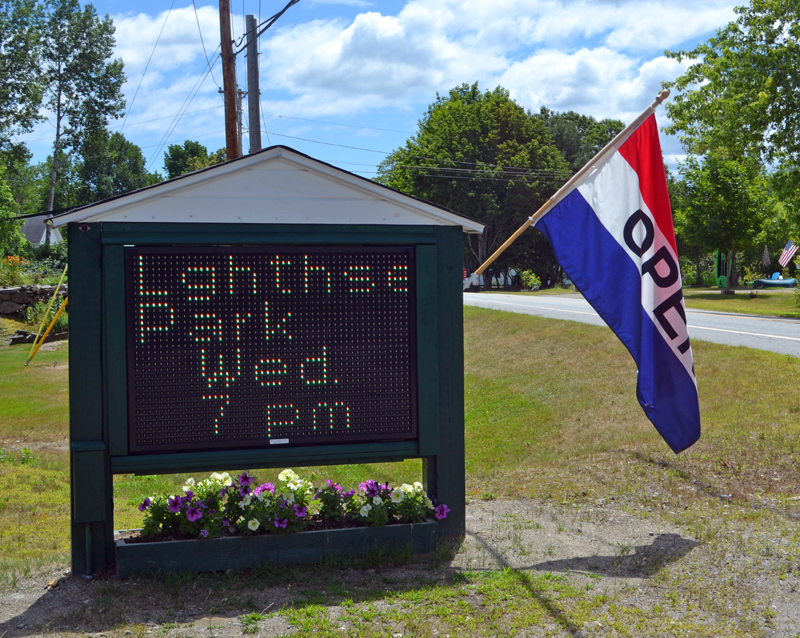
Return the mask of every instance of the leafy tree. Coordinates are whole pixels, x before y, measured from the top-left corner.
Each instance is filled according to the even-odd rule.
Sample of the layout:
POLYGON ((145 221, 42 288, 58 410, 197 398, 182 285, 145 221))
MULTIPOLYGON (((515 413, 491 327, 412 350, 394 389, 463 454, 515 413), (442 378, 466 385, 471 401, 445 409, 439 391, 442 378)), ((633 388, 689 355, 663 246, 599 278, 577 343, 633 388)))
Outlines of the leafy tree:
POLYGON ((17 217, 17 206, 13 198, 10 188, 6 182, 6 168, 0 164, 0 256, 19 255, 27 243, 20 231, 22 223, 17 217))
POLYGON ((109 16, 100 20, 92 4, 87 4, 82 10, 78 0, 53 0, 47 20, 44 42, 44 55, 46 87, 46 105, 53 114, 56 131, 47 205, 47 210, 53 210, 58 172, 61 165, 62 151, 73 151, 80 148, 83 136, 104 127, 108 117, 119 117, 124 107, 121 88, 124 81, 123 64, 120 59, 109 61, 113 52, 115 27, 109 16))
MULTIPOLYGON (((479 265, 570 176, 569 169, 542 119, 532 116, 510 98, 508 91, 500 87, 482 93, 476 84, 454 87, 446 97, 438 96, 420 121, 417 133, 379 165, 377 181, 401 191, 436 203, 469 216, 487 225, 485 232, 475 241, 468 235, 468 250, 479 265)), ((524 255, 536 244, 538 248, 549 252, 551 264, 555 264, 549 245, 538 231, 528 231, 496 262, 497 269, 506 270, 511 266, 524 266, 524 255)), ((544 272, 533 269, 544 277, 544 272)))
POLYGON ((730 291, 731 282, 736 280, 736 251, 749 249, 761 239, 763 225, 770 209, 765 179, 759 167, 752 162, 735 158, 721 151, 709 152, 703 159, 690 155, 680 169, 686 183, 685 207, 678 216, 681 233, 687 233, 692 242, 710 251, 718 248, 727 250, 728 272, 726 292, 730 291))
POLYGON ((737 19, 721 29, 707 42, 690 51, 665 52, 670 57, 694 62, 681 77, 665 86, 677 89, 677 93, 666 107, 672 123, 665 131, 680 135, 683 145, 690 153, 701 154, 719 148, 726 148, 738 157, 756 156, 787 168, 784 185, 796 192, 800 179, 796 169, 800 155, 800 113, 797 106, 800 101, 800 24, 800 3, 781 0, 752 0, 750 6, 736 8, 737 19))
POLYGON ((126 139, 122 134, 117 132, 110 133, 105 127, 94 131, 84 137, 81 148, 82 162, 77 168, 77 173, 80 179, 80 185, 78 193, 80 204, 90 203, 125 193, 154 184, 163 180, 159 174, 146 172, 146 161, 139 147, 126 139))
POLYGON ((41 46, 42 8, 37 0, 0 0, 0 150, 6 151, 12 145, 9 136, 30 130, 35 121, 41 119, 38 112, 42 99, 42 91, 40 63, 41 46))
POLYGON ((551 111, 546 107, 542 107, 538 116, 544 121, 551 133, 556 145, 568 163, 572 171, 576 172, 586 164, 624 128, 625 124, 621 120, 604 119, 598 122, 593 117, 579 114, 573 111, 561 113, 551 111))
POLYGON ((221 149, 210 154, 205 146, 198 142, 190 140, 186 140, 183 145, 170 145, 165 153, 164 166, 168 180, 186 173, 197 170, 220 163, 226 160, 226 149, 221 149))

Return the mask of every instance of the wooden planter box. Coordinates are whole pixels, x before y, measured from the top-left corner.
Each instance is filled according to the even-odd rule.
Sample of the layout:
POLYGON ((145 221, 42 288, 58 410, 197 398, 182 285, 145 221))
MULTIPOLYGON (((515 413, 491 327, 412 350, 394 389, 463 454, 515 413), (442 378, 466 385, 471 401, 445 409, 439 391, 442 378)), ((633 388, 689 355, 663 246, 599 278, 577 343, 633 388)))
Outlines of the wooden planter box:
POLYGON ((263 563, 278 565, 316 563, 336 557, 358 557, 373 552, 403 550, 411 546, 414 553, 429 553, 435 549, 439 536, 439 523, 430 519, 422 523, 301 532, 297 534, 224 537, 210 540, 204 539, 139 543, 127 543, 124 538, 116 540, 117 576, 123 578, 142 573, 165 573, 221 571, 233 568, 251 568, 263 563))

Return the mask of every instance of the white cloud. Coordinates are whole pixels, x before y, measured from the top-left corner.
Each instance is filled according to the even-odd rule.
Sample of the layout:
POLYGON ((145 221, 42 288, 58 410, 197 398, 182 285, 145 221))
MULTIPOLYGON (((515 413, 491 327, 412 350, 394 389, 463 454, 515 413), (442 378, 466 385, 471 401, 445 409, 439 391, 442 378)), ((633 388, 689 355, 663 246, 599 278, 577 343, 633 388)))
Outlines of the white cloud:
POLYGON ((510 90, 512 96, 527 108, 535 110, 542 106, 561 111, 572 110, 599 118, 611 117, 629 121, 657 96, 663 81, 672 80, 681 73, 685 65, 661 56, 642 63, 624 54, 604 46, 593 49, 583 48, 573 53, 569 53, 552 49, 540 51, 521 62, 515 63, 499 77, 499 83, 510 90))

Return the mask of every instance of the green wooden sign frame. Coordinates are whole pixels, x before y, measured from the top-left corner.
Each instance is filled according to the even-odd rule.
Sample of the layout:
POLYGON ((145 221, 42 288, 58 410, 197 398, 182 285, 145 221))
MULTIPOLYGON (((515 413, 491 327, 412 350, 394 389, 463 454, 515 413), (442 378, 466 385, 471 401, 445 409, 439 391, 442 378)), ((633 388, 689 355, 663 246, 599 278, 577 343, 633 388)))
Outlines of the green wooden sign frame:
POLYGON ((456 226, 197 224, 173 223, 72 223, 68 224, 70 284, 70 424, 72 573, 90 574, 104 567, 113 567, 116 561, 113 518, 113 474, 152 474, 313 465, 383 462, 422 458, 422 480, 428 493, 451 508, 448 518, 439 525, 442 536, 459 537, 465 530, 463 374, 462 229, 456 226), (418 441, 336 444, 277 449, 257 449, 134 455, 128 454, 127 388, 124 246, 308 245, 349 246, 414 245, 416 258, 416 300, 418 441))

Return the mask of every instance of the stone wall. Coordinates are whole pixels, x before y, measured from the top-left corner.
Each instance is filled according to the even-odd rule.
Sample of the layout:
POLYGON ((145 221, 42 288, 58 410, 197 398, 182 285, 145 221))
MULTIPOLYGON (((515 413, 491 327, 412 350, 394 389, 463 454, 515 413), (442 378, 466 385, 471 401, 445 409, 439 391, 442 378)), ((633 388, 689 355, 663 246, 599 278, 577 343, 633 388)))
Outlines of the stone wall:
MULTIPOLYGON (((47 302, 51 297, 57 286, 35 285, 26 285, 21 287, 0 288, 0 314, 5 315, 15 314, 40 301, 47 302)), ((58 294, 61 297, 67 294, 67 284, 62 284, 58 294)))

